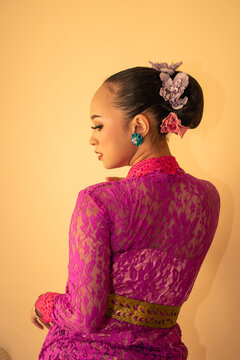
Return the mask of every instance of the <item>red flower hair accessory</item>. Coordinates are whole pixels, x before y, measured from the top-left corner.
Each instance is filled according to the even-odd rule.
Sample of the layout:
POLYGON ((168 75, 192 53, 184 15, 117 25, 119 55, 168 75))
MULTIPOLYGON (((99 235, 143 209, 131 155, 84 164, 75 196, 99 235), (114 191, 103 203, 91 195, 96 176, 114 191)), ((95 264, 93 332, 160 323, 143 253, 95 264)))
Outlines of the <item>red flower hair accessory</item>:
POLYGON ((181 125, 181 121, 175 113, 171 112, 162 122, 161 126, 160 124, 161 132, 162 133, 174 133, 179 134, 181 139, 189 127, 184 127, 186 126, 181 125))

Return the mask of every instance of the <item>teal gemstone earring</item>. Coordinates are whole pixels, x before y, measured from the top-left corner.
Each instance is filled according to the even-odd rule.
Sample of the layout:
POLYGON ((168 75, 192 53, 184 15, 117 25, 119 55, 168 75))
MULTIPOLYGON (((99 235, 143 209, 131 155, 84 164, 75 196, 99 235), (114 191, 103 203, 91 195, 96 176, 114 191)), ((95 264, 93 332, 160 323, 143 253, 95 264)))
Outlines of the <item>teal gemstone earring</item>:
POLYGON ((133 144, 138 146, 142 144, 143 143, 143 139, 142 135, 136 132, 134 132, 131 137, 131 142, 132 140, 133 144))

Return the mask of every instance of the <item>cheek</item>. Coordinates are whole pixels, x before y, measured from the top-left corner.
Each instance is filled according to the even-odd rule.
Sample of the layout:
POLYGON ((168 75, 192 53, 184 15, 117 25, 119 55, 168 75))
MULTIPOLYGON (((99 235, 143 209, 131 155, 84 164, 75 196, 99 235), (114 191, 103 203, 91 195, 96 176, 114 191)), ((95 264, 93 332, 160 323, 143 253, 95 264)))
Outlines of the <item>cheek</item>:
POLYGON ((122 131, 116 127, 107 129, 106 130, 101 136, 101 140, 102 144, 111 146, 112 147, 116 146, 117 147, 125 140, 126 142, 126 135, 122 133, 122 131))
POLYGON ((114 137, 114 141, 117 147, 122 149, 122 151, 127 150, 128 147, 131 141, 132 140, 128 138, 128 134, 122 131, 123 132, 118 131, 115 135, 114 137))
POLYGON ((120 148, 122 152, 129 151, 129 146, 131 146, 131 135, 129 134, 116 122, 114 126, 108 124, 106 125, 109 125, 104 127, 102 132, 100 132, 99 140, 102 146, 102 150, 104 151, 104 149, 110 152, 118 152, 120 148))

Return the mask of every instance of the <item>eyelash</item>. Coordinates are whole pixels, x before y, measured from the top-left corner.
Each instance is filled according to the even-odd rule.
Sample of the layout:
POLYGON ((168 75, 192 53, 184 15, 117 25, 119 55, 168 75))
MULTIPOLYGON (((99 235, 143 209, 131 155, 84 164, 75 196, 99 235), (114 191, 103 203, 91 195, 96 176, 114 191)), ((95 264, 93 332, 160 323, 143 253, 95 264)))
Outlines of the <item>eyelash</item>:
POLYGON ((99 126, 91 127, 92 129, 96 129, 99 128, 100 129, 104 126, 102 125, 97 125, 99 126))

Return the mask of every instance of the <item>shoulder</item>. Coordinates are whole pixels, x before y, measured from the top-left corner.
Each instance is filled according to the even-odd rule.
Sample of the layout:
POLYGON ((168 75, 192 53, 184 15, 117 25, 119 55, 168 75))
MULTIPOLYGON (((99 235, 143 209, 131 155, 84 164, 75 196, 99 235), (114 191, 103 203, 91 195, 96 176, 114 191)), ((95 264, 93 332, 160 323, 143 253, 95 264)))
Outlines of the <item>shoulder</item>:
POLYGON ((128 195, 134 193, 132 189, 135 185, 130 180, 125 178, 120 180, 103 182, 88 186, 79 192, 79 201, 87 201, 91 199, 111 214, 116 212, 122 207, 124 207, 129 197, 128 195))
POLYGON ((79 196, 84 197, 85 195, 85 197, 89 196, 95 198, 95 197, 99 198, 102 193, 109 193, 114 192, 117 187, 115 183, 117 182, 102 182, 100 183, 94 184, 87 187, 83 189, 79 192, 79 196))
POLYGON ((96 206, 104 216, 109 212, 111 206, 109 205, 114 203, 117 198, 118 188, 117 181, 112 182, 104 182, 91 185, 81 190, 78 194, 77 202, 78 206, 82 208, 85 212, 87 208, 91 209, 96 206))
POLYGON ((205 194, 208 199, 214 201, 215 204, 218 203, 220 204, 220 196, 218 191, 215 185, 210 181, 205 179, 201 179, 194 176, 188 173, 184 172, 184 175, 187 180, 193 185, 197 187, 198 191, 203 194, 205 194))
POLYGON ((124 179, 113 181, 107 181, 91 185, 81 190, 79 194, 84 195, 90 195, 102 198, 114 198, 117 196, 130 186, 131 186, 131 177, 130 179, 124 178, 124 179))

